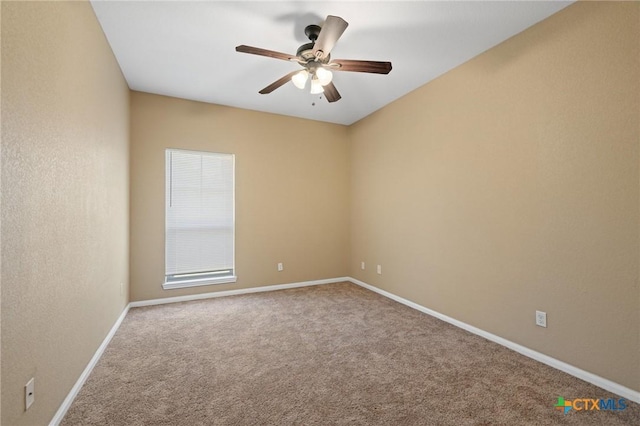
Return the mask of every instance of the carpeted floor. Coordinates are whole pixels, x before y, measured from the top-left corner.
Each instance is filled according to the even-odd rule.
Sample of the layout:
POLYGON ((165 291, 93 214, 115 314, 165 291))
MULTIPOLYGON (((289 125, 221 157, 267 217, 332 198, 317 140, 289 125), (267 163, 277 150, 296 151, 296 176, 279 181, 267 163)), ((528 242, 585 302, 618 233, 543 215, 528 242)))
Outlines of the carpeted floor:
POLYGON ((131 309, 111 343, 64 418, 62 425, 377 425, 539 425, 560 424, 583 425, 640 425, 640 405, 627 401, 628 408, 621 411, 571 411, 566 415, 554 408, 557 398, 616 398, 620 397, 348 282, 304 288, 131 309))

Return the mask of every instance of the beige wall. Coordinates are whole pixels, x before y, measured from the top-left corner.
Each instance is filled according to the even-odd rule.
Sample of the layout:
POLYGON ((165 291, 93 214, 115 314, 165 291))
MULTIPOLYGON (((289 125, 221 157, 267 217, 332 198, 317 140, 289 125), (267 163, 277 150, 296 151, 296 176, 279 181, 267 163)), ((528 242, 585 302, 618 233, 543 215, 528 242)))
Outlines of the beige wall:
POLYGON ((2 1, 2 204, 1 209, 2 251, 2 347, 2 425, 43 425, 49 422, 127 303, 128 263, 128 163, 129 91, 89 3, 85 2, 6 2, 2 1), (28 412, 24 412, 24 384, 35 376, 36 400, 28 412), (120 293, 120 282, 125 284, 124 294, 120 293))
POLYGON ((346 127, 342 126, 140 93, 131 92, 131 272, 131 300, 142 300, 216 291, 346 276, 348 267, 348 146, 346 142, 346 127), (236 156, 236 261, 237 283, 175 290, 163 290, 164 268, 164 173, 166 148, 175 148, 232 153, 236 156), (277 262, 284 262, 284 271, 277 272, 277 262))
POLYGON ((640 3, 577 3, 402 98, 351 127, 351 250, 350 275, 450 316, 639 391, 640 386, 639 190, 640 42, 640 3), (548 329, 534 326, 534 310, 547 311, 548 329), (375 264, 382 264, 383 275, 375 274, 375 264), (360 260, 368 262, 366 271, 359 270, 360 260))
MULTIPOLYGON (((1 260, 2 256, 2 227, 0 224, 0 366, 2 365, 2 353, 1 349, 2 333, 1 334, 2 326, 2 302, 1 304, 2 298, 2 264, 1 260)), ((0 130, 0 189, 2 188, 2 134, 0 130)), ((1 425, 2 413, 2 394, 1 390, 2 378, 2 369, 0 368, 0 423, 1 425)), ((1 47, 2 33, 2 23, 2 7, 0 7, 0 45, 1 47)), ((0 213, 2 210, 2 197, 1 195, 2 191, 0 190, 0 213)), ((0 123, 2 123, 2 109, 0 105, 0 123)), ((1 77, 0 79, 0 95, 2 92, 2 88, 1 77)), ((1 58, 2 55, 0 53, 0 70, 2 69, 1 66, 2 61, 1 58)), ((1 76, 1 70, 0 75, 1 76)))

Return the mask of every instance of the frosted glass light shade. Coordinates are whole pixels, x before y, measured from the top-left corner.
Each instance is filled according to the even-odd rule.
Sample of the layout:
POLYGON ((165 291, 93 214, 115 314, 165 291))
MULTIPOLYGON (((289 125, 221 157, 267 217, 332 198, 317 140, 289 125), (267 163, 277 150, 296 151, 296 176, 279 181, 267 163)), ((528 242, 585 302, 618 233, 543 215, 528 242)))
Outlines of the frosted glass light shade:
POLYGON ((323 87, 318 79, 314 77, 311 81, 311 88, 310 93, 313 94, 319 94, 324 92, 324 88, 323 87))
POLYGON ((324 86, 328 84, 332 81, 332 72, 329 70, 319 67, 316 71, 316 75, 321 85, 324 86))
POLYGON ((301 70, 301 71, 293 75, 291 79, 293 83, 296 87, 300 89, 304 89, 309 73, 305 70, 301 70))

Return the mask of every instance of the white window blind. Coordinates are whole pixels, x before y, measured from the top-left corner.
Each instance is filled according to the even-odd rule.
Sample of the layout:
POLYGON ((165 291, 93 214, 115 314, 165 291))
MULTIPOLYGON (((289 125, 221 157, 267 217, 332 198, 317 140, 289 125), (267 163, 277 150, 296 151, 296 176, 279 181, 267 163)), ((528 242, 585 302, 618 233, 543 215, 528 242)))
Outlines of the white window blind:
POLYGON ((234 264, 234 155, 228 154, 175 150, 166 150, 166 228, 165 251, 165 288, 173 288, 235 281, 234 264))

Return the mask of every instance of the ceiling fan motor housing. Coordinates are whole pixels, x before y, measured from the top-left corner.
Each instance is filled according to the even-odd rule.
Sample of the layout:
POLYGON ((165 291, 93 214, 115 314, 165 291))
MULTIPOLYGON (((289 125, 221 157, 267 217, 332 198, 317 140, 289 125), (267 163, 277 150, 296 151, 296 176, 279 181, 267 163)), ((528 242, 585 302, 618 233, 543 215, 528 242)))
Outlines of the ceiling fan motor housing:
POLYGON ((305 65, 315 61, 322 64, 327 64, 330 60, 330 55, 327 55, 319 60, 313 52, 314 43, 308 43, 299 47, 296 53, 302 65, 305 65))
MULTIPOLYGON (((322 28, 319 26, 314 24, 310 24, 305 29, 305 34, 311 42, 304 44, 297 49, 296 55, 303 61, 307 63, 311 61, 317 60, 316 55, 312 51, 313 48, 322 28)), ((318 62, 324 63, 328 63, 330 59, 330 55, 328 55, 318 62)))
POLYGON ((300 46, 297 51, 296 54, 299 58, 305 61, 307 61, 311 60, 315 58, 315 56, 312 52, 313 47, 315 43, 311 42, 312 43, 307 43, 300 46))

